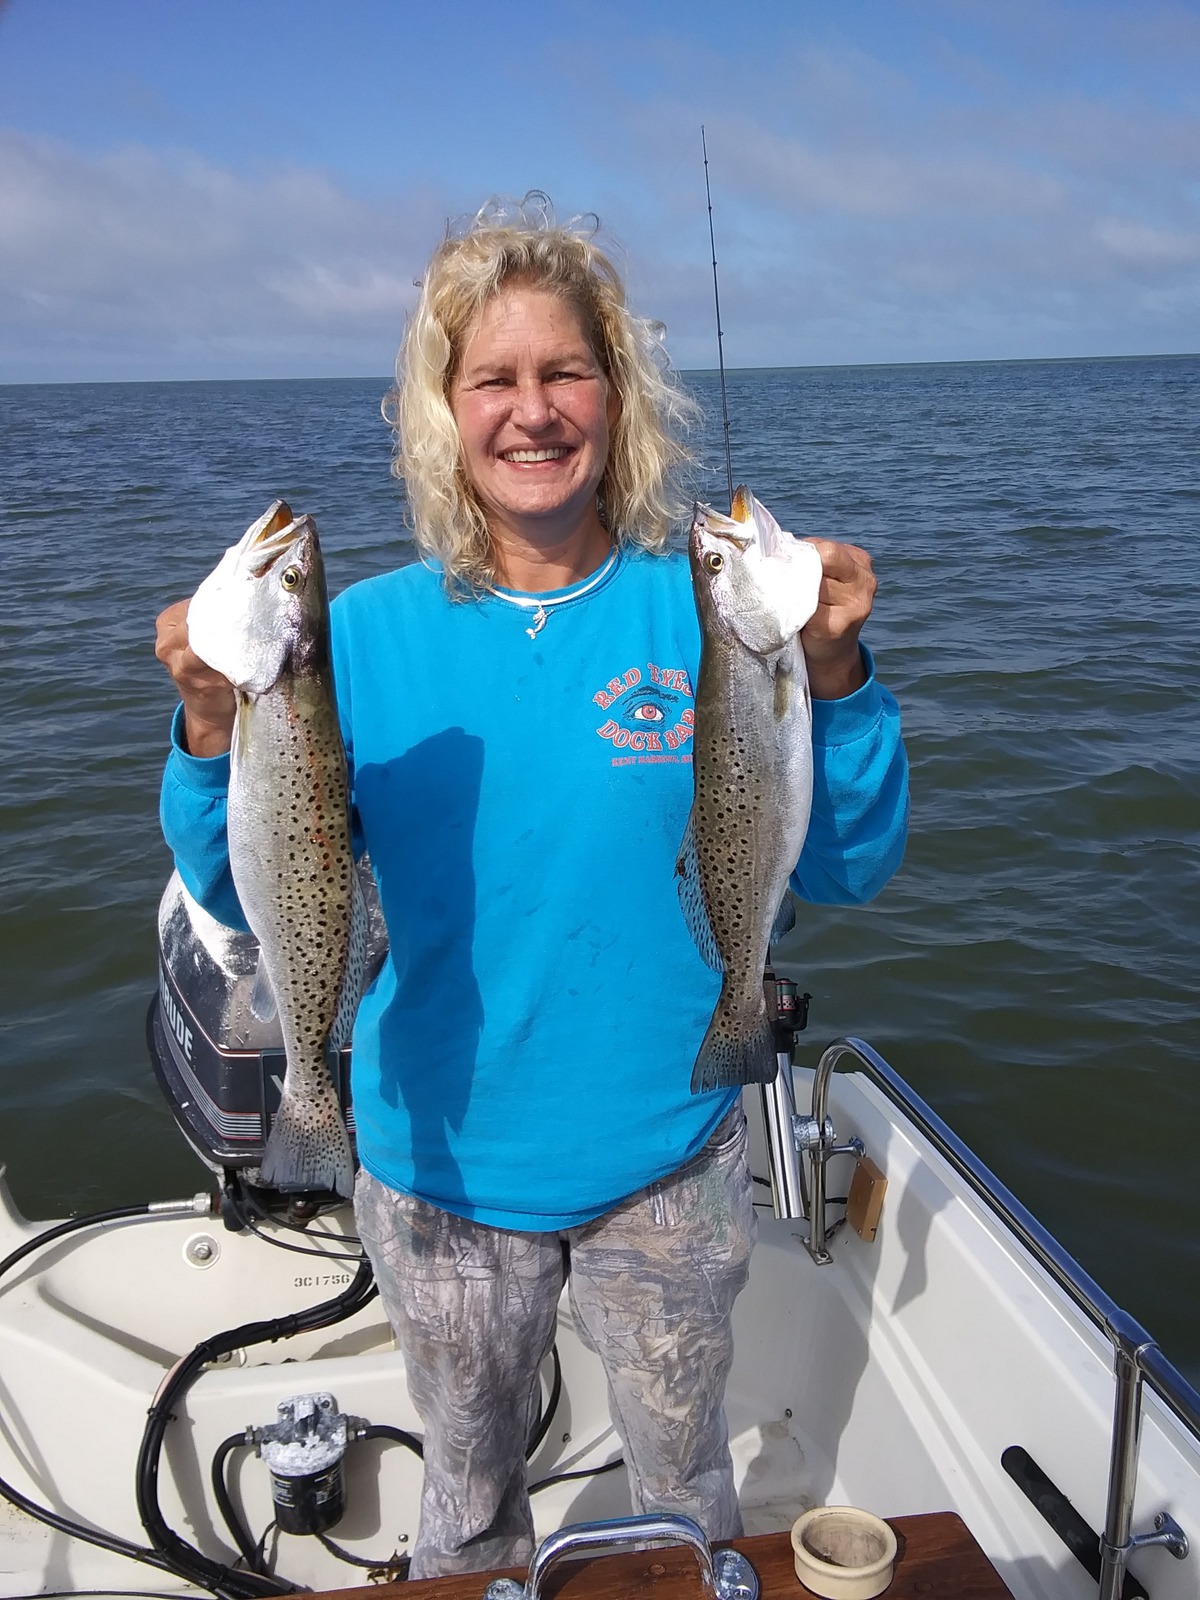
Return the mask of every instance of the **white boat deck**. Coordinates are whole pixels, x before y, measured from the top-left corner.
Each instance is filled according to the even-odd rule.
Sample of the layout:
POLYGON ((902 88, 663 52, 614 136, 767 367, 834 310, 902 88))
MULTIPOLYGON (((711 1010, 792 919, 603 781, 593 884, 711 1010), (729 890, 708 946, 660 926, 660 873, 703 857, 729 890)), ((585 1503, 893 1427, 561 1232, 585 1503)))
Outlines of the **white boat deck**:
MULTIPOLYGON (((832 1110, 840 1138, 856 1133, 889 1180, 882 1221, 872 1245, 843 1228, 833 1238, 833 1265, 818 1267, 798 1240, 806 1225, 778 1221, 765 1209, 749 1287, 737 1306, 737 1355, 727 1398, 732 1442, 748 1534, 781 1531, 812 1504, 856 1503, 884 1516, 953 1509, 961 1515, 1017 1600, 1085 1600, 1097 1587, 1000 1465, 1005 1448, 1022 1445, 1094 1529, 1104 1525, 1114 1388, 1111 1346, 873 1084, 858 1073, 835 1076, 832 1110)), ((350 1280, 354 1266, 337 1258, 348 1211, 313 1225, 330 1259, 318 1261, 224 1229, 218 1218, 175 1216, 103 1227, 66 1238, 23 1262, 0 1284, 0 1475, 39 1504, 144 1545, 134 1499, 134 1466, 148 1406, 172 1365, 202 1339, 242 1323, 304 1308, 332 1297, 350 1280)), ((328 1390, 345 1413, 419 1432, 388 1327, 375 1300, 342 1325, 275 1344, 255 1345, 202 1372, 168 1431, 159 1491, 167 1522, 214 1559, 233 1559, 208 1479, 213 1452, 227 1436, 272 1422, 280 1399, 328 1390)), ((77 1589, 172 1590, 178 1580, 44 1527, 0 1500, 0 1597, 77 1589)), ((414 1536, 421 1463, 403 1447, 379 1440, 352 1443, 347 1454, 347 1514, 330 1535, 355 1555, 384 1558, 414 1536)), ((577 1341, 564 1305, 558 1345, 564 1386, 547 1435, 530 1466, 530 1480, 603 1464, 618 1454, 598 1362, 577 1341)), ((1145 1532, 1163 1509, 1200 1540, 1200 1442, 1151 1394, 1146 1399, 1133 1530, 1145 1532)), ((538 1530, 629 1512, 623 1472, 553 1486, 534 1497, 538 1530)), ((275 1567, 299 1584, 340 1589, 365 1580, 310 1538, 279 1537, 275 1567)), ((1178 1561, 1162 1548, 1136 1552, 1130 1567, 1156 1600, 1200 1600, 1200 1554, 1178 1561)), ((256 1539, 272 1518, 266 1467, 246 1449, 231 1457, 232 1493, 256 1539)), ((0 1213, 0 1259, 45 1226, 22 1220, 7 1201, 0 1213)), ((851 1158, 835 1157, 830 1193, 845 1193, 851 1158)))

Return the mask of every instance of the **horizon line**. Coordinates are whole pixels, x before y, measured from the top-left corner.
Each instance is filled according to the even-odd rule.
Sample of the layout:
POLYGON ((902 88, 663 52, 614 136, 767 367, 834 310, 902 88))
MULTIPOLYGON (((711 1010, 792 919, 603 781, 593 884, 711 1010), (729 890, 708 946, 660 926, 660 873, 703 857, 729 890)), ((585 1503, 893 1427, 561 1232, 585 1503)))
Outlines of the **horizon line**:
MULTIPOLYGON (((751 366, 725 367, 725 376, 779 372, 820 372, 871 369, 891 370, 918 367, 949 367, 1116 362, 1127 361, 1200 359, 1200 351, 1117 354, 926 359, 922 360, 779 364, 751 366)), ((351 374, 306 374, 285 376, 100 378, 0 380, 0 388, 39 387, 112 386, 123 384, 343 382, 381 381, 394 385, 394 376, 351 374)), ((680 368, 673 369, 681 377, 720 377, 720 367, 680 368)))

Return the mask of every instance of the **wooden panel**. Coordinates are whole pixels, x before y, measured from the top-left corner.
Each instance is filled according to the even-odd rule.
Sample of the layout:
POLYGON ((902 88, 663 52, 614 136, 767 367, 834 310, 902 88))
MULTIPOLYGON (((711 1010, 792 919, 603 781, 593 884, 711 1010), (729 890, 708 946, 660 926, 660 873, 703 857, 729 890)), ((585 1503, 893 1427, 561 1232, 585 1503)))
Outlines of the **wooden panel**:
MULTIPOLYGON (((1008 1590, 958 1515, 948 1512, 888 1519, 898 1538, 898 1556, 893 1580, 886 1592, 886 1600, 1011 1600, 1008 1590)), ((707 1600, 694 1555, 677 1547, 562 1562, 552 1568, 545 1589, 546 1600, 707 1600)), ((811 1592, 796 1580, 788 1534, 769 1534, 732 1541, 749 1557, 759 1576, 763 1600, 804 1600, 811 1592)), ((503 1575, 525 1581, 525 1569, 498 1574, 471 1574, 373 1587, 370 1592, 394 1600, 480 1600, 489 1577, 503 1575)), ((363 1600, 363 1589, 336 1590, 329 1600, 363 1600)))

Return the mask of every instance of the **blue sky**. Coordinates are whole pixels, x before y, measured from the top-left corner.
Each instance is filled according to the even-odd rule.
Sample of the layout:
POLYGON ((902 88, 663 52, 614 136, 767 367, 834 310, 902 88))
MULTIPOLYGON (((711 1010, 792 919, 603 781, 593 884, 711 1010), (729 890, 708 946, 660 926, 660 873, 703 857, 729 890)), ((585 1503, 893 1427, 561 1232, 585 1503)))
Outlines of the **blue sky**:
POLYGON ((699 126, 707 127, 728 362, 733 365, 820 364, 1200 351, 1200 4, 1195 0, 743 0, 644 0, 540 0, 0 0, 0 381, 385 374, 424 262, 449 217, 473 210, 490 195, 545 189, 562 215, 595 210, 621 249, 637 309, 663 319, 677 366, 713 366, 716 354, 699 126))

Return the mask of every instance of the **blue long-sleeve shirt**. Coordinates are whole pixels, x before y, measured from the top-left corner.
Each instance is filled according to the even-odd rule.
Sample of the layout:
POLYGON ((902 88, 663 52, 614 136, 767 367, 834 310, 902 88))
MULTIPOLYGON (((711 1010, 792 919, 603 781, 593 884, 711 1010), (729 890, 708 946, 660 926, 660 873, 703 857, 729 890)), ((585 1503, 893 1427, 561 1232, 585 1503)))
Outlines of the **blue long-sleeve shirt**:
MULTIPOLYGON (((691 1069, 721 982, 699 959, 677 900, 675 863, 692 799, 691 736, 700 636, 685 556, 623 551, 609 573, 587 593, 547 607, 546 625, 530 637, 530 611, 497 596, 451 601, 436 570, 417 564, 350 587, 332 605, 335 682, 353 785, 356 830, 372 857, 388 929, 390 956, 360 1009, 353 1037, 352 1089, 360 1160, 380 1181, 491 1225, 536 1230, 576 1226, 678 1167, 701 1146, 738 1091, 690 1094, 691 1069)), ((907 820, 907 773, 896 703, 872 677, 847 699, 813 703, 814 793, 809 834, 791 884, 802 898, 825 903, 863 902, 881 889, 902 858, 907 820)), ((229 874, 224 824, 229 758, 197 759, 184 753, 177 734, 163 783, 162 826, 188 890, 224 922, 245 926, 229 874)))

